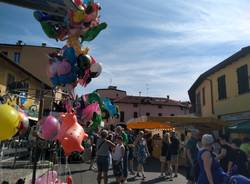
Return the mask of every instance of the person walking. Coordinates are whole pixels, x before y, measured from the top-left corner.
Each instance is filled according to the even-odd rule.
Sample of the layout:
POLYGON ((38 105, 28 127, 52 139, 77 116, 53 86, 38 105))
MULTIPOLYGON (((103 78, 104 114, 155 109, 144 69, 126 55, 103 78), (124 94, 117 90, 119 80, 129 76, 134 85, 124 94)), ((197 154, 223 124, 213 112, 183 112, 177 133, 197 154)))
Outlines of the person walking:
POLYGON ((139 134, 136 139, 134 143, 135 147, 135 153, 138 164, 137 169, 137 175, 135 176, 140 177, 141 177, 140 174, 141 172, 142 176, 143 181, 146 178, 144 174, 144 169, 143 164, 144 164, 147 157, 149 157, 149 153, 146 140, 145 139, 143 136, 144 136, 144 132, 142 131, 140 131, 139 134))
POLYGON ((117 143, 114 151, 112 155, 113 161, 113 171, 114 175, 116 178, 116 180, 117 184, 123 183, 123 177, 122 179, 123 173, 123 169, 122 165, 123 165, 122 163, 125 152, 125 148, 123 144, 123 140, 121 136, 117 136, 116 139, 116 143, 117 143))
POLYGON ((170 135, 169 133, 165 133, 163 137, 161 151, 160 161, 161 163, 161 177, 163 177, 164 172, 166 176, 169 176, 170 174, 170 179, 172 175, 171 162, 171 150, 170 145, 171 147, 170 135))
POLYGON ((171 139, 170 137, 171 143, 171 165, 174 166, 174 177, 177 177, 178 175, 178 156, 180 148, 180 141, 177 139, 176 134, 177 133, 173 132, 171 134, 171 139))
POLYGON ((134 144, 135 138, 134 133, 132 129, 128 129, 128 153, 129 151, 128 158, 128 168, 130 172, 131 176, 132 175, 136 174, 134 172, 134 147, 133 142, 134 144))
POLYGON ((197 161, 197 157, 198 153, 197 143, 199 139, 199 130, 195 129, 192 129, 191 132, 191 137, 187 142, 185 146, 186 150, 187 158, 187 175, 186 177, 188 181, 187 184, 193 184, 195 181, 196 180, 195 175, 195 165, 197 161))
POLYGON ((233 149, 232 159, 233 157, 234 159, 232 160, 233 164, 232 167, 237 167, 237 174, 243 175, 244 176, 248 176, 248 172, 249 170, 248 165, 248 161, 246 153, 240 149, 241 141, 240 139, 233 139, 232 142, 231 146, 233 149))
POLYGON ((221 145, 221 150, 219 154, 216 158, 216 159, 220 160, 220 163, 224 171, 225 172, 229 173, 231 169, 232 165, 232 161, 234 158, 232 156, 233 150, 227 141, 226 136, 222 135, 219 137, 219 141, 221 145))
POLYGON ((197 184, 220 184, 224 183, 226 175, 223 171, 222 167, 220 165, 219 161, 215 159, 215 155, 212 152, 212 146, 214 142, 214 139, 212 135, 210 134, 204 134, 201 141, 202 143, 202 147, 198 154, 199 172, 197 184))
POLYGON ((117 126, 115 132, 116 130, 116 136, 121 136, 123 139, 123 143, 125 147, 125 151, 123 159, 123 177, 124 183, 127 183, 128 171, 128 136, 127 134, 121 126, 117 126))
POLYGON ((107 173, 109 168, 109 150, 110 148, 114 148, 116 146, 111 141, 107 140, 108 132, 107 130, 102 130, 101 133, 100 137, 97 141, 96 149, 97 165, 98 171, 97 180, 98 184, 102 183, 101 182, 102 176, 103 173, 104 184, 107 184, 108 182, 108 177, 107 173))

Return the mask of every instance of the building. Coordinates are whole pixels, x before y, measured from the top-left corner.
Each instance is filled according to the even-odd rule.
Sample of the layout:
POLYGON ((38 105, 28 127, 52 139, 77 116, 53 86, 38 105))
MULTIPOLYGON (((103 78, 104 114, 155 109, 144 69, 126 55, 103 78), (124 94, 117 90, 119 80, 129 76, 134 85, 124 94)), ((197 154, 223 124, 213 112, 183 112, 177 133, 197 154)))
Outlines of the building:
POLYGON ((188 92, 192 105, 194 113, 199 116, 205 117, 209 117, 222 118, 226 120, 233 120, 237 121, 239 120, 250 119, 250 47, 245 47, 236 53, 202 74, 198 78, 191 87, 188 92))
POLYGON ((120 114, 120 118, 117 122, 126 122, 132 118, 136 118, 142 116, 167 116, 184 115, 189 114, 189 106, 181 102, 170 99, 169 96, 167 98, 153 97, 139 96, 135 96, 127 95, 126 91, 120 90, 115 86, 109 86, 108 88, 104 89, 99 89, 95 90, 102 96, 100 97, 107 97, 111 99, 115 104, 119 106, 120 114))
MULTIPOLYGON (((23 105, 24 109, 28 112, 29 116, 38 118, 39 96, 40 90, 43 89, 51 90, 51 87, 29 72, 24 69, 19 65, 14 62, 4 55, 0 53, 0 66, 1 64, 0 71, 0 97, 9 93, 16 94, 17 98, 20 94, 22 92, 30 95, 27 95, 27 99, 25 103, 23 105)), ((20 100, 19 100, 15 98, 14 99, 14 103, 19 103, 20 106, 20 100)), ((48 101, 49 100, 45 98, 45 102, 46 100, 48 101)))
POLYGON ((48 53, 54 52, 55 51, 59 49, 60 48, 51 47, 47 47, 45 43, 44 42, 41 46, 27 45, 21 42, 23 41, 19 41, 15 44, 0 44, 0 52, 6 56, 17 64, 24 68, 24 69, 28 71, 45 83, 50 86, 51 86, 51 84, 47 76, 48 55, 48 53))
POLYGON ((27 45, 22 42, 23 41, 19 41, 15 44, 6 44, 0 43, 0 53, 4 54, 6 56, 14 62, 19 65, 27 71, 28 71, 46 84, 50 86, 52 86, 51 82, 47 76, 48 62, 48 54, 56 51, 60 48, 51 47, 47 47, 45 43, 44 42, 41 46, 27 45))

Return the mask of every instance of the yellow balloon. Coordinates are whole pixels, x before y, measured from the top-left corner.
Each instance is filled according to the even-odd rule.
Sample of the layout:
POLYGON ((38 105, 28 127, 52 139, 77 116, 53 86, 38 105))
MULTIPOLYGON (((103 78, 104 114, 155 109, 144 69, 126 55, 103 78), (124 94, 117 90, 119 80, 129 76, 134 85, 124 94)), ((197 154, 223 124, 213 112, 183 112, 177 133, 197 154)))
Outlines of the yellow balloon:
POLYGON ((10 138, 16 134, 18 130, 17 128, 19 124, 21 119, 20 115, 18 111, 12 107, 6 104, 2 104, 1 106, 0 104, 0 141, 9 139, 10 138))

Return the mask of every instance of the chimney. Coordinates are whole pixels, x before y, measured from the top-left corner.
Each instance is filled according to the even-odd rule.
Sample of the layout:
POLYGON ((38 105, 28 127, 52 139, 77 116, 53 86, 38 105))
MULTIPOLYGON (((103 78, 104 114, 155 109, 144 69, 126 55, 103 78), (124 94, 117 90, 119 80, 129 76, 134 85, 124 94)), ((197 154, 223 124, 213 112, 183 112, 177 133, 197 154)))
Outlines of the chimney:
POLYGON ((139 95, 140 97, 142 92, 140 91, 139 91, 139 95))
POLYGON ((167 100, 169 100, 170 96, 168 94, 167 96, 167 100))
POLYGON ((46 43, 42 43, 42 47, 46 47, 46 43))
POLYGON ((22 45, 22 40, 18 40, 16 43, 16 45, 22 45))

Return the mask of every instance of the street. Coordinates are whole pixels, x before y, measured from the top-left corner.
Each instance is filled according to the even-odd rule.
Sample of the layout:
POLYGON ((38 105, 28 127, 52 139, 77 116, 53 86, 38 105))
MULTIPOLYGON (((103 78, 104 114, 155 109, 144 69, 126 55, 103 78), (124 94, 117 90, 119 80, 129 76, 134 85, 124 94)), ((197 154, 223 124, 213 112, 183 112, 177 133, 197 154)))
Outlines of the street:
MULTIPOLYGON (((160 177, 160 163, 158 160, 152 159, 145 164, 145 175, 146 177, 144 181, 134 175, 129 175, 128 179, 128 183, 131 184, 137 184, 141 183, 146 184, 162 183, 177 184, 185 184, 186 180, 184 176, 180 174, 179 173, 177 178, 173 178, 173 181, 170 181, 163 177, 160 177)), ((85 183, 92 184, 97 183, 96 179, 97 173, 96 171, 91 171, 87 168, 89 168, 89 164, 83 163, 79 164, 69 164, 70 169, 66 169, 65 165, 58 166, 61 174, 63 180, 63 178, 65 179, 67 175, 69 170, 70 170, 73 179, 73 183, 76 184, 81 184, 85 183)), ((114 171, 110 170, 108 176, 109 174, 109 183, 115 183, 115 179, 113 176, 113 172, 114 171)))

